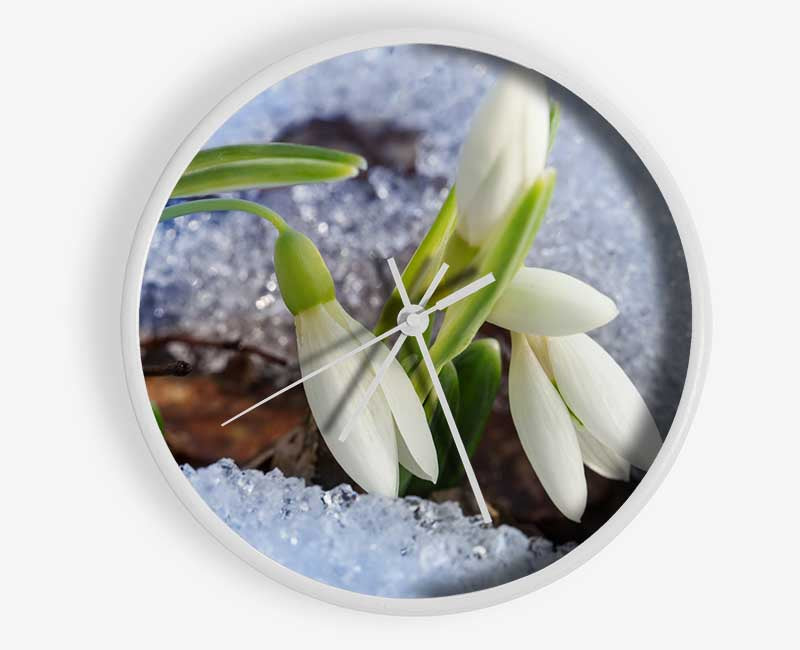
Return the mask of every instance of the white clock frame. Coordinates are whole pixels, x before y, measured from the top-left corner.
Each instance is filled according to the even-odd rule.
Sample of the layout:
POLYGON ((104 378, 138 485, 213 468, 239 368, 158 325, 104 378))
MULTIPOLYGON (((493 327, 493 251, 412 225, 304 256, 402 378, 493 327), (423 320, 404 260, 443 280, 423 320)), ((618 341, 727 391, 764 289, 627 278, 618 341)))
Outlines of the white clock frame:
POLYGON ((590 83, 554 62, 533 46, 515 44, 478 34, 441 30, 404 29, 365 33, 327 42, 271 64, 228 95, 189 134, 167 164, 146 205, 135 234, 125 274, 122 307, 122 351, 127 383, 135 414, 148 447, 171 488, 199 523, 227 548, 268 577, 288 587, 330 603, 371 612, 405 615, 424 615, 453 613, 491 606, 534 591, 562 577, 594 556, 611 541, 639 512, 666 476, 683 444, 699 400, 710 353, 711 314, 708 282, 701 246, 683 198, 665 164, 633 124, 590 83), (533 574, 496 587, 475 592, 436 598, 397 599, 366 595, 333 587, 290 570, 256 550, 222 521, 199 496, 179 469, 152 415, 141 366, 139 342, 139 301, 144 268, 153 232, 168 197, 190 160, 226 120, 262 91, 298 71, 336 56, 364 49, 403 44, 433 44, 458 47, 499 57, 534 69, 555 80, 591 105, 616 129, 640 157, 662 192, 678 229, 689 271, 692 306, 692 331, 689 362, 684 390, 671 428, 658 457, 631 496, 597 532, 557 562, 533 574))

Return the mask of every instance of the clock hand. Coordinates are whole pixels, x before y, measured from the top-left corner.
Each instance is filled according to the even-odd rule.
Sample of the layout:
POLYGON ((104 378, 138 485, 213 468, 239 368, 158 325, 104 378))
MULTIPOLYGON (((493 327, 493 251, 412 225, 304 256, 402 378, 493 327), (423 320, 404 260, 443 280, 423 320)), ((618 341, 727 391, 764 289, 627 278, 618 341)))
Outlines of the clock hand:
MULTIPOLYGON (((256 403, 222 423, 221 427, 229 424, 237 419, 269 401, 339 363, 365 350, 371 346, 401 331, 405 324, 403 323, 381 334, 299 379, 266 398, 256 403)), ((459 295, 454 299, 452 294, 440 300, 432 307, 413 315, 421 318, 446 308, 458 300, 464 298, 494 281, 494 276, 490 273, 454 292, 459 295)))
MULTIPOLYGON (((392 276, 404 307, 410 306, 410 301, 406 289, 402 280, 394 258, 390 256, 387 260, 392 276)), ((446 271, 448 265, 443 265, 446 271)))
MULTIPOLYGON (((424 307, 430 299, 440 283, 449 267, 449 264, 443 263, 420 300, 418 304, 422 307, 424 307)), ((402 279, 401 281, 401 287, 402 285, 402 279)))
MULTIPOLYGON (((434 306, 412 315, 420 319, 447 308, 453 304, 469 296, 495 281, 493 274, 491 272, 468 284, 436 302, 434 306)), ((393 333, 400 330, 405 324, 399 325, 391 331, 393 333)), ((385 336, 385 332, 381 337, 385 336)))
POLYGON ((491 272, 480 278, 451 293, 447 296, 439 300, 435 305, 435 310, 443 310, 484 287, 494 282, 496 280, 491 272))
POLYGON ((482 517, 485 523, 491 523, 491 518, 469 458, 456 424, 448 402, 429 352, 423 335, 415 335, 419 347, 441 407, 455 444, 482 517))
MULTIPOLYGON (((408 337, 406 333, 401 333, 390 352, 381 363, 374 378, 368 387, 361 401, 350 419, 343 428, 339 436, 339 441, 344 442, 349 435, 352 424, 361 414, 368 404, 381 382, 391 363, 395 358, 408 337)), ((435 291, 449 267, 447 264, 442 264, 420 301, 419 306, 423 308, 435 291)), ((398 270, 394 259, 390 257, 387 261, 396 284, 402 301, 405 307, 410 306, 410 301, 402 281, 398 270)))

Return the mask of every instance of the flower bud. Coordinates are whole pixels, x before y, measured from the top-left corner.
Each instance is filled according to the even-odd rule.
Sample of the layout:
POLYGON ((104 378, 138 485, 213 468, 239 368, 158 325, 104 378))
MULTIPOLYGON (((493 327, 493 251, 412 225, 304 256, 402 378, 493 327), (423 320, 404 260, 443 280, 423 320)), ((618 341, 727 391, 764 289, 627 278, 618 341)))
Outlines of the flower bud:
POLYGON ((335 296, 335 289, 332 277, 319 251, 310 239, 300 232, 287 228, 281 232, 275 244, 274 261, 275 270, 282 297, 287 307, 295 316, 304 311, 320 304, 334 300, 335 296))
POLYGON ((478 109, 461 150, 456 180, 456 196, 459 213, 457 233, 470 246, 478 246, 484 242, 495 225, 506 215, 522 192, 531 185, 544 169, 549 142, 550 110, 544 77, 532 72, 511 71, 496 83, 478 109))

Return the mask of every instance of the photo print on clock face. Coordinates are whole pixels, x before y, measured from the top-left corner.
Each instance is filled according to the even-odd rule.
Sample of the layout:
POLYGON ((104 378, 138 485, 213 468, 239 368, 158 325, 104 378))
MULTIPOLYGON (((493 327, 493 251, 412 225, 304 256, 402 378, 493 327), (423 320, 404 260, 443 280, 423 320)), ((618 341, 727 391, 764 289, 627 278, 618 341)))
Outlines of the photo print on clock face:
POLYGON ((680 238, 666 201, 638 155, 603 117, 572 92, 538 73, 490 56, 445 46, 405 45, 357 51, 310 66, 265 89, 226 121, 196 155, 175 187, 152 236, 140 295, 139 326, 142 367, 155 421, 184 477, 222 521, 258 551, 298 574, 356 593, 401 598, 438 597, 478 591, 530 575, 570 553, 606 523, 637 488, 667 438, 686 382, 692 319, 689 277, 680 238))

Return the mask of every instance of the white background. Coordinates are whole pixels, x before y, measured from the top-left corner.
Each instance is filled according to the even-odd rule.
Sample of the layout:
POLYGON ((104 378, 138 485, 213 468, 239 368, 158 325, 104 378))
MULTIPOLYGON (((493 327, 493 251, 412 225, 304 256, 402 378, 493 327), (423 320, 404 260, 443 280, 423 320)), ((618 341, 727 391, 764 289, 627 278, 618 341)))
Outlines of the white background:
POLYGON ((0 256, 2 296, 2 511, 1 638, 5 647, 260 647, 368 648, 448 647, 679 647, 703 643, 736 647, 797 647, 798 495, 798 295, 800 149, 797 18, 785 3, 656 3, 415 0, 364 3, 356 0, 139 2, 84 2, 6 6, 0 29, 3 75, 1 176, 4 202, 0 256), (352 612, 312 600, 270 582, 208 536, 171 493, 147 451, 132 414, 120 364, 119 311, 124 265, 138 216, 161 170, 184 136, 222 96, 273 60, 325 40, 367 30, 399 27, 466 29, 535 45, 593 82, 636 123, 667 162, 686 198, 704 246, 710 274, 715 324, 711 365, 704 396, 682 454, 660 490, 631 525, 590 563, 538 593, 484 611, 438 618, 392 618, 352 612))

